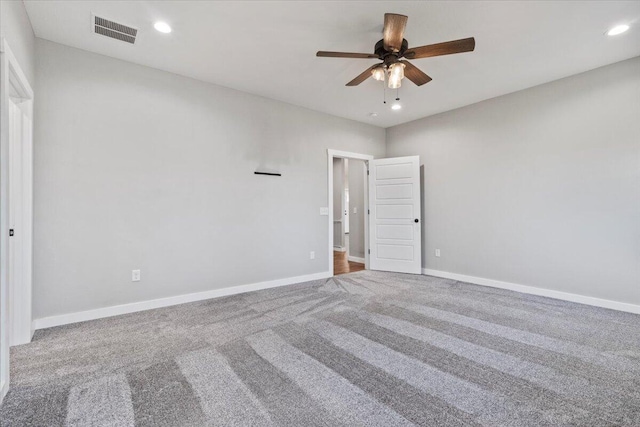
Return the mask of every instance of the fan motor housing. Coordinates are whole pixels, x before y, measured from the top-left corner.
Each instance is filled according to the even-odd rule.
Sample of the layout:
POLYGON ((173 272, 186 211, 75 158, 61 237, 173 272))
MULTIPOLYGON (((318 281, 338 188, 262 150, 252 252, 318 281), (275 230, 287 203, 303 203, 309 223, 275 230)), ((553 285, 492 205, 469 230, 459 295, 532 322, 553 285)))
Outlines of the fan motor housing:
POLYGON ((391 55, 397 58, 402 57, 404 53, 408 48, 408 43, 406 39, 403 39, 401 48, 399 52, 393 52, 387 51, 384 47, 384 40, 380 40, 375 44, 374 53, 379 56, 379 58, 383 60, 387 57, 391 55))

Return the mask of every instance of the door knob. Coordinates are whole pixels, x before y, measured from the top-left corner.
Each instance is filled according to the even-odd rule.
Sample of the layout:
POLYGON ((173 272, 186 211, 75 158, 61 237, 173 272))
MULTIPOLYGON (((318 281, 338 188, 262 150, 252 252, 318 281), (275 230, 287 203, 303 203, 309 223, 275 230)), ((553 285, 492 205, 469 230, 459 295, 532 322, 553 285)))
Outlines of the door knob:
POLYGON ((414 219, 414 222, 417 223, 419 222, 419 219, 415 218, 417 219, 414 219))

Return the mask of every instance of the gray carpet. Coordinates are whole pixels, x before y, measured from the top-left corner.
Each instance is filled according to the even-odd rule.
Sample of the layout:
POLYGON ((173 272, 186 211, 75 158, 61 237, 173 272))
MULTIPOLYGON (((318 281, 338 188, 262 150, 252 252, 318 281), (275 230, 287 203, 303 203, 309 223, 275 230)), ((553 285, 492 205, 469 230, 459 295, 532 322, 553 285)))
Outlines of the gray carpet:
POLYGON ((364 271, 323 280, 38 331, 32 343, 12 349, 12 387, 0 411, 1 426, 405 426, 414 425, 437 426, 482 425, 491 426, 640 425, 640 316, 425 276, 364 271))

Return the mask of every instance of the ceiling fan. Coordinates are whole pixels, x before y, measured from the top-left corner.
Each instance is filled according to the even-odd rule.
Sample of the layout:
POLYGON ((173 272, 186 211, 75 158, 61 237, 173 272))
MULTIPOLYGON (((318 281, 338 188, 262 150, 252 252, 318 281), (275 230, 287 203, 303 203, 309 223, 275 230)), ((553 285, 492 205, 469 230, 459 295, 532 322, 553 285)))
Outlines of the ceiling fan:
POLYGON ((383 39, 376 43, 373 54, 318 51, 316 56, 323 57, 377 59, 384 61, 370 67, 351 81, 345 86, 357 86, 371 76, 376 80, 381 81, 388 80, 388 87, 392 89, 400 88, 402 79, 406 77, 418 86, 425 84, 433 79, 405 59, 417 59, 473 51, 475 47, 475 41, 474 37, 412 48, 409 48, 407 40, 403 38, 408 17, 404 15, 385 13, 384 20, 383 39))

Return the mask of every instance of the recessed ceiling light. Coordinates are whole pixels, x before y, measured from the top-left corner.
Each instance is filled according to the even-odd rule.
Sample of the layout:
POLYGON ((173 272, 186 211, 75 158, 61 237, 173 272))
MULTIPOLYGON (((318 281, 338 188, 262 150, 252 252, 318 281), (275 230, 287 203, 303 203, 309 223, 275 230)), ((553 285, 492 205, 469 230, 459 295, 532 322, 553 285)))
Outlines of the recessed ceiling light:
POLYGON ((399 110, 403 107, 398 103, 394 104, 390 107, 394 110, 399 110))
POLYGON ((606 34, 609 36, 613 36, 621 34, 625 32, 630 29, 629 25, 623 24, 622 25, 618 25, 610 29, 606 34))
POLYGON ((172 30, 170 26, 167 23, 163 22, 157 22, 154 24, 154 28, 158 31, 164 33, 170 33, 172 30))
POLYGON ((377 112, 373 112, 368 115, 372 118, 378 117, 376 116, 378 115, 377 112))

